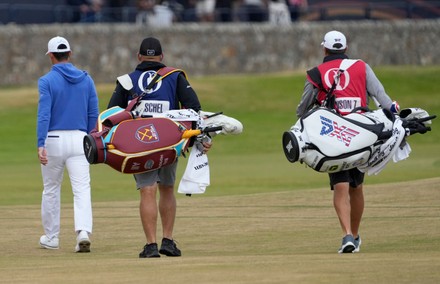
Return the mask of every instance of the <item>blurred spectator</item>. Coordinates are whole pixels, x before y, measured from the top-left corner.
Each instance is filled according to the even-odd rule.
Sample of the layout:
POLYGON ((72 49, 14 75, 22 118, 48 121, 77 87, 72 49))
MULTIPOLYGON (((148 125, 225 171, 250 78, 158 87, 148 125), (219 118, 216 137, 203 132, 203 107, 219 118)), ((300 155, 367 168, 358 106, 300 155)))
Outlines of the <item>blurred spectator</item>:
POLYGON ((268 0, 240 0, 241 2, 238 8, 238 20, 242 22, 263 22, 268 21, 268 0))
POLYGON ((81 19, 81 15, 89 10, 89 1, 87 0, 66 0, 66 4, 69 6, 71 6, 72 12, 71 22, 79 22, 81 19))
POLYGON ((175 17, 173 11, 164 3, 158 1, 157 5, 155 0, 138 0, 137 3, 138 12, 136 16, 136 23, 154 27, 166 27, 171 26, 174 21, 175 21, 175 17))
POLYGON ((81 13, 80 22, 88 23, 99 22, 103 22, 105 21, 104 17, 102 13, 102 9, 105 4, 105 0, 87 0, 88 4, 87 7, 82 6, 84 7, 81 9, 81 13))
POLYGON ((196 11, 196 7, 198 0, 176 0, 178 3, 182 5, 183 9, 183 11, 181 17, 181 21, 186 22, 196 22, 198 21, 198 17, 196 11))
POLYGON ((154 12, 155 0, 137 0, 136 5, 137 9, 136 22, 138 24, 147 24, 148 22, 148 18, 150 14, 154 14, 154 12))
POLYGON ((216 0, 198 0, 196 6, 196 12, 198 20, 202 22, 210 22, 214 21, 214 11, 216 0))
POLYGON ((308 7, 308 1, 306 0, 286 0, 287 4, 289 7, 291 19, 292 22, 297 21, 302 13, 305 12, 308 7))
POLYGON ((102 13, 102 9, 105 4, 105 0, 66 0, 66 4, 72 7, 72 15, 71 22, 101 22, 105 20, 102 13))
POLYGON ((216 0, 215 3, 215 21, 220 22, 229 22, 233 21, 233 16, 234 0, 216 0))
POLYGON ((123 18, 122 13, 122 9, 128 5, 129 0, 107 0, 107 5, 109 9, 110 7, 110 13, 111 21, 114 22, 122 22, 123 18))
POLYGON ((174 20, 175 22, 179 22, 183 20, 184 6, 177 0, 163 0, 163 5, 167 6, 173 11, 174 15, 174 20))
POLYGON ((269 22, 276 25, 290 25, 291 23, 291 18, 289 8, 285 2, 285 0, 272 0, 269 4, 269 22))

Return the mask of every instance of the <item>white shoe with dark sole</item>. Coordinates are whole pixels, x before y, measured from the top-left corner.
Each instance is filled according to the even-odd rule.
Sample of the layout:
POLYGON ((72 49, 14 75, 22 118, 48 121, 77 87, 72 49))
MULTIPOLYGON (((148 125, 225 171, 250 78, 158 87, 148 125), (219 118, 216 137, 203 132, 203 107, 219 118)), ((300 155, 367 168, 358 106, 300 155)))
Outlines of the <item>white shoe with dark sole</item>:
POLYGON ((86 253, 90 252, 91 241, 90 240, 87 232, 85 231, 80 231, 80 232, 77 237, 77 243, 75 248, 75 252, 79 252, 81 253, 85 252, 86 253))

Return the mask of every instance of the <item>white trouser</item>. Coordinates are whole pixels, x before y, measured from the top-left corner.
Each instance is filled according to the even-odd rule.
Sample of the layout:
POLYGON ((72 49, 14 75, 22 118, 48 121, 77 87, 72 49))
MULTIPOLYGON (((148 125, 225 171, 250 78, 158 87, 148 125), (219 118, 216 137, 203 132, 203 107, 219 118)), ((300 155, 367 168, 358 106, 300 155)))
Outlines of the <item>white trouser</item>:
POLYGON ((44 189, 42 195, 42 204, 41 208, 42 222, 45 233, 49 238, 58 237, 60 230, 60 206, 61 186, 65 167, 67 168, 72 188, 74 203, 74 225, 76 233, 82 229, 92 234, 92 212, 90 182, 89 164, 84 154, 83 147, 83 139, 86 133, 78 130, 70 131, 50 131, 46 140, 46 148, 48 155, 48 165, 41 166, 44 189))

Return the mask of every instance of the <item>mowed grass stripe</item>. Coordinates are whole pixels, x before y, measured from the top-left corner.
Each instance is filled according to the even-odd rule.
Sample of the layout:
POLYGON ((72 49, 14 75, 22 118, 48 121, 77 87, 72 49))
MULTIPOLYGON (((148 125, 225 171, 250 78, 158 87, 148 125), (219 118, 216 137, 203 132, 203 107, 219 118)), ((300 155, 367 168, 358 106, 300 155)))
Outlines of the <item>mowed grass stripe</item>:
POLYGON ((363 245, 359 254, 345 255, 336 254, 341 234, 336 216, 331 205, 331 192, 326 188, 219 197, 195 196, 179 199, 178 216, 176 222, 175 237, 184 254, 179 259, 163 257, 156 260, 138 259, 137 255, 142 247, 144 238, 138 217, 138 201, 114 202, 95 202, 94 209, 95 215, 92 254, 74 254, 73 217, 72 205, 63 205, 61 247, 58 251, 49 251, 38 248, 38 240, 41 229, 38 206, 0 206, 1 221, 9 233, 0 235, 0 243, 4 244, 0 258, 0 273, 5 283, 76 283, 80 280, 95 283, 136 283, 148 280, 158 283, 276 283, 372 283, 436 283, 440 276, 438 236, 440 236, 440 209, 438 205, 440 178, 401 183, 366 186, 366 205, 364 222, 361 230, 363 245), (340 267, 357 267, 345 270, 340 267))

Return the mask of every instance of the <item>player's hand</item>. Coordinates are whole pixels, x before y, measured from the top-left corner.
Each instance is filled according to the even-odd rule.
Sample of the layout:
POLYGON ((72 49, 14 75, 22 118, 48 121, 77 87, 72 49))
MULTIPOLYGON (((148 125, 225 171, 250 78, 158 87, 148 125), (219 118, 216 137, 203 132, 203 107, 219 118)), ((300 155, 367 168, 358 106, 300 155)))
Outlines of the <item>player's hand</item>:
POLYGON ((45 165, 48 163, 47 154, 47 150, 43 147, 39 147, 38 150, 38 156, 40 163, 40 164, 45 165))

